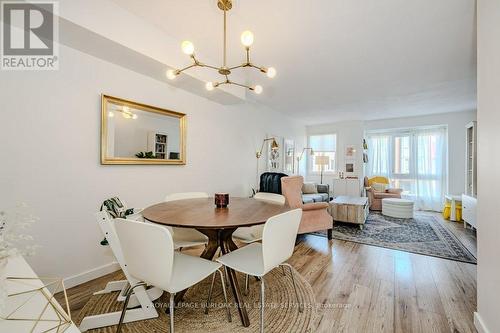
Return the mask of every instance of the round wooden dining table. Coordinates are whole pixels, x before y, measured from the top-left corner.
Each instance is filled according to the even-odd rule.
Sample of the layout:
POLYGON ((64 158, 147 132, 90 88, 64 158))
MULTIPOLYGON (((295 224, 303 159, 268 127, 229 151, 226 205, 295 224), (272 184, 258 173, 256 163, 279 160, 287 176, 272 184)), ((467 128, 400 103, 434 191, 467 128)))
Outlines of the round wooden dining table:
MULTIPOLYGON (((265 223, 272 216, 289 211, 289 207, 250 198, 231 197, 227 208, 217 208, 214 203, 214 198, 188 199, 159 203, 143 210, 142 215, 148 221, 173 227, 194 228, 208 237, 208 243, 200 257, 211 261, 220 247, 223 254, 236 250, 237 246, 232 239, 233 232, 240 227, 248 227, 265 223)), ((229 282, 232 290, 241 321, 244 327, 248 327, 250 323, 236 276, 235 271, 227 268, 229 282)), ((176 304, 181 300, 187 289, 176 294, 176 304)))

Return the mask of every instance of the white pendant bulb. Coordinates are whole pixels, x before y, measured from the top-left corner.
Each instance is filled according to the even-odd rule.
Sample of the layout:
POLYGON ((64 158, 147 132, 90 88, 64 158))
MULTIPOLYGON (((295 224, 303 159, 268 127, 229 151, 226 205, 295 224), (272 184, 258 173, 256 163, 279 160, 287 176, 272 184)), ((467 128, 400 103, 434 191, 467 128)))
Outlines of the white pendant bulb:
POLYGON ((192 42, 186 40, 182 42, 181 47, 183 52, 188 55, 193 55, 194 51, 194 46, 192 42))
POLYGON ((272 78, 274 78, 276 76, 277 72, 275 68, 273 67, 269 67, 266 72, 267 77, 272 78))
POLYGON ((174 80, 177 76, 175 71, 171 69, 170 69, 166 71, 166 77, 170 80, 174 80))
POLYGON ((210 91, 214 90, 214 86, 213 82, 207 82, 205 86, 205 88, 209 91, 210 91))
POLYGON ((263 91, 263 90, 262 86, 258 85, 257 84, 254 88, 254 92, 257 94, 261 94, 263 91))
POLYGON ((242 44, 246 47, 250 47, 253 44, 254 40, 254 36, 252 32, 247 30, 248 31, 244 31, 241 35, 241 40, 242 44))

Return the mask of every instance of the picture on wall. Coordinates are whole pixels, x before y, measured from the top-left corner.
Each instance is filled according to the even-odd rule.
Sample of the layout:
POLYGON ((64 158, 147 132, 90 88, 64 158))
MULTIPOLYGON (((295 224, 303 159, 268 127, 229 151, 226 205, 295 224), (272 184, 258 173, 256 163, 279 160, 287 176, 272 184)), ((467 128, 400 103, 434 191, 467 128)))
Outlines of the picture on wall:
POLYGON ((284 159, 284 173, 290 174, 294 174, 295 162, 295 144, 294 140, 290 139, 285 139, 284 142, 284 150, 285 154, 284 159))
POLYGON ((356 154, 356 149, 355 145, 347 145, 345 151, 345 155, 346 159, 354 159, 356 154))
POLYGON ((278 144, 278 149, 272 149, 272 141, 268 142, 266 147, 267 151, 267 172, 283 172, 284 168, 284 141, 283 137, 273 135, 269 135, 266 137, 274 138, 278 144))
POLYGON ((354 172, 355 166, 354 162, 348 161, 345 166, 345 169, 346 173, 351 174, 355 173, 354 172))

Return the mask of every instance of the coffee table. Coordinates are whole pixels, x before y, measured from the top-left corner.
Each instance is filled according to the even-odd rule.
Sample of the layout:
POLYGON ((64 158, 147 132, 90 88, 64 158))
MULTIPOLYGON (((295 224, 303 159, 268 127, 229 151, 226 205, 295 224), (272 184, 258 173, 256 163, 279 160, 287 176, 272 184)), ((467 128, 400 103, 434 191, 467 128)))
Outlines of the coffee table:
POLYGON ((368 197, 339 196, 330 202, 330 214, 332 215, 334 222, 336 221, 350 223, 359 225, 362 230, 369 213, 368 197))

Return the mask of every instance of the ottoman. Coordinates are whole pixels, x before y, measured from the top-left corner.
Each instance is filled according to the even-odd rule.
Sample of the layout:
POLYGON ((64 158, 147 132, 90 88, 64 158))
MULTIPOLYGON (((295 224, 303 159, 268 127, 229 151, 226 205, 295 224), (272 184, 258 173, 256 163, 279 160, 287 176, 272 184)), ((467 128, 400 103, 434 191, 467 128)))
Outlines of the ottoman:
POLYGON ((383 198, 382 201, 382 215, 386 216, 398 218, 413 218, 414 202, 410 200, 395 198, 383 198))

